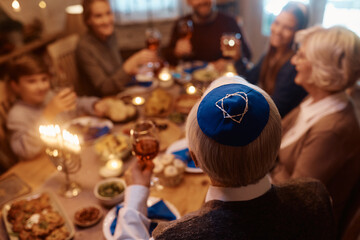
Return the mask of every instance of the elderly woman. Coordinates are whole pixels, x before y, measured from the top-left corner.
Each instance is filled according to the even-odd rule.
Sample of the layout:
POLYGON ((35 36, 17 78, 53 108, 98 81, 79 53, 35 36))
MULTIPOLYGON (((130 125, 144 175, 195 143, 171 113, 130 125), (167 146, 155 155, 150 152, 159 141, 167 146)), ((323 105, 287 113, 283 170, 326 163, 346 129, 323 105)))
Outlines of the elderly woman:
POLYGON ((295 79, 296 83, 304 87, 309 92, 309 97, 302 102, 300 106, 292 111, 283 121, 284 134, 282 140, 279 156, 279 164, 273 172, 273 182, 278 183, 284 182, 289 179, 303 177, 312 177, 324 182, 333 200, 335 218, 339 219, 351 191, 360 175, 360 130, 352 102, 345 93, 345 89, 352 86, 360 76, 360 39, 356 34, 342 27, 334 27, 327 29, 315 27, 298 33, 300 48, 297 53, 292 59, 298 73, 295 79))
POLYGON ((250 83, 257 84, 267 92, 271 96, 277 107, 282 117, 283 117, 300 103, 306 95, 306 91, 302 87, 295 84, 294 79, 296 75, 296 71, 294 67, 290 62, 291 57, 295 54, 294 50, 292 48, 294 36, 297 31, 306 28, 308 21, 308 15, 306 6, 300 3, 294 2, 290 2, 284 7, 279 15, 275 19, 271 26, 270 44, 268 52, 260 60, 254 67, 245 74, 245 77, 250 83))
POLYGON ((127 61, 123 62, 119 53, 118 44, 114 30, 114 16, 108 0, 83 0, 83 9, 84 21, 88 28, 88 32, 80 38, 76 51, 76 59, 79 71, 79 89, 76 89, 78 94, 82 94, 96 96, 103 96, 114 95, 121 91, 130 80, 132 75, 137 73, 139 66, 145 63, 158 61, 157 52, 146 49, 141 50, 130 57, 127 61))
MULTIPOLYGON (((229 78, 224 77, 219 79, 205 94, 201 102, 195 105, 189 114, 186 125, 186 132, 190 153, 195 162, 210 178, 211 184, 206 197, 205 203, 201 209, 172 222, 158 224, 152 235, 154 239, 332 239, 332 218, 330 200, 324 187, 317 181, 300 181, 277 187, 270 184, 268 173, 273 166, 278 152, 281 136, 281 120, 275 105, 269 96, 262 90, 248 83, 239 77, 229 78)), ((126 190, 124 207, 120 211, 114 239, 146 239, 150 237, 147 230, 150 223, 145 214, 146 210, 145 206, 152 167, 151 161, 143 169, 141 164, 135 163, 126 174, 126 179, 129 186, 126 190)))

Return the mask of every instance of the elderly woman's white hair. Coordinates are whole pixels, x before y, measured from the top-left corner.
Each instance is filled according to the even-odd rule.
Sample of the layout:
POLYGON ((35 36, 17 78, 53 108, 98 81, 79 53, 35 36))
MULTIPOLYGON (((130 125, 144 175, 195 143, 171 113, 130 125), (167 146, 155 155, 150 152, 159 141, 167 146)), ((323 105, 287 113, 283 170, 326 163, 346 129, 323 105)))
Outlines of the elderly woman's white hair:
POLYGON ((243 84, 260 92, 265 98, 269 104, 270 109, 269 118, 267 124, 261 133, 259 137, 247 145, 237 147, 224 145, 217 142, 205 135, 200 128, 197 119, 197 114, 199 103, 194 106, 188 116, 186 126, 186 135, 190 150, 195 157, 200 167, 213 180, 217 183, 227 187, 235 187, 244 186, 255 183, 266 175, 274 165, 280 145, 281 137, 281 118, 275 105, 270 96, 261 89, 247 82, 243 79, 239 77, 223 77, 213 82, 213 83, 204 94, 205 95, 213 89, 219 86, 236 83, 243 84))
POLYGON ((330 92, 337 92, 342 91, 349 87, 353 86, 356 81, 360 78, 360 38, 353 32, 343 27, 337 26, 326 29, 321 27, 316 26, 305 30, 299 31, 295 36, 296 41, 304 46, 306 59, 312 64, 312 73, 308 83, 311 83, 323 90, 330 92))

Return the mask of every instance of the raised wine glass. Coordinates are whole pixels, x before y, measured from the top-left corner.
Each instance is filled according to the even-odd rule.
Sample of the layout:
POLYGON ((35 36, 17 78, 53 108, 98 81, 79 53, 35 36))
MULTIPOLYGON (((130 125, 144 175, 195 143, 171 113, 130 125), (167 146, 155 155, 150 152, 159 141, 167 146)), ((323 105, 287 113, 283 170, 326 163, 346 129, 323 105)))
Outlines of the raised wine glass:
MULTIPOLYGON (((152 161, 157 155, 159 151, 159 142, 158 131, 153 121, 149 120, 139 120, 130 131, 132 145, 133 149, 133 153, 142 164, 145 165, 147 161, 152 161)), ((163 188, 159 183, 158 179, 156 177, 152 176, 151 182, 151 186, 155 187, 156 190, 160 190, 163 188)))

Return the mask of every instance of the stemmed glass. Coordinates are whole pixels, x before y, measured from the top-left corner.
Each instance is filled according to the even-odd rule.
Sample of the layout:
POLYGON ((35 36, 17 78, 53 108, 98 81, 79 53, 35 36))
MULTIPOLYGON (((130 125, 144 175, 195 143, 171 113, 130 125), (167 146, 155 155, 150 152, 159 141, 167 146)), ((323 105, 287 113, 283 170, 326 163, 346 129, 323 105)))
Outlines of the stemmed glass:
MULTIPOLYGON (((156 53, 159 49, 161 40, 161 34, 159 30, 153 27, 149 28, 148 27, 145 31, 145 41, 146 47, 150 50, 156 51, 156 53)), ((150 68, 154 73, 156 77, 161 67, 161 62, 151 62, 147 64, 147 67, 150 68)))
POLYGON ((222 53, 224 57, 229 57, 234 58, 239 54, 240 54, 241 57, 241 53, 239 53, 238 54, 239 48, 241 49, 240 43, 241 35, 240 33, 223 33, 221 39, 221 47, 222 53))
MULTIPOLYGON (((133 127, 130 132, 131 137, 131 141, 133 148, 133 153, 141 163, 145 166, 147 161, 152 161, 157 155, 159 151, 159 142, 158 131, 153 121, 149 120, 141 120, 136 123, 133 127)), ((161 190, 163 186, 160 186, 157 177, 152 176, 151 182, 151 186, 154 186, 156 190, 161 190)))
POLYGON ((178 37, 181 38, 185 38, 190 39, 192 37, 193 29, 193 24, 192 20, 188 19, 183 19, 179 21, 177 25, 178 31, 178 37))

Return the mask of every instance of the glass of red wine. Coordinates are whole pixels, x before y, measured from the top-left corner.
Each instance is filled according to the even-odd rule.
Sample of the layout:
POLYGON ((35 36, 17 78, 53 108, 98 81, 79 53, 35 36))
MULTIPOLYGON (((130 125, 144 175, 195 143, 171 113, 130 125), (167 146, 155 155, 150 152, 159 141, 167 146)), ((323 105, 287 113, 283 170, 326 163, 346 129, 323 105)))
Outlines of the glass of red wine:
POLYGON ((191 19, 183 19, 179 21, 177 25, 179 38, 185 38, 190 39, 192 37, 193 29, 193 23, 191 19))
MULTIPOLYGON (((141 163, 144 167, 147 163, 147 161, 152 161, 157 155, 159 151, 159 143, 158 130, 156 126, 153 121, 149 120, 140 120, 134 125, 130 132, 133 153, 141 163)), ((153 176, 151 180, 151 186, 154 186, 156 190, 160 190, 163 188, 159 184, 158 179, 153 176)))

